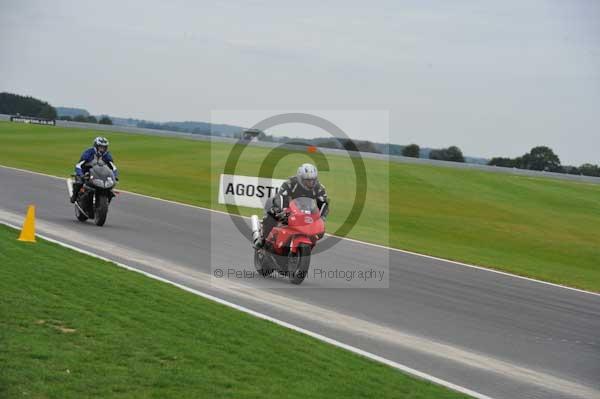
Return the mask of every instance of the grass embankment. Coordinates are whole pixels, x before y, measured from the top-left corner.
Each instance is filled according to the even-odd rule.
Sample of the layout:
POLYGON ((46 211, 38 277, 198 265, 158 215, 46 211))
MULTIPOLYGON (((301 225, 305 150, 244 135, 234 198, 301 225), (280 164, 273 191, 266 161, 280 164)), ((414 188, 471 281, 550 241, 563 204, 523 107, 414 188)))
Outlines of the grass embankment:
MULTIPOLYGON (((354 229, 349 236, 353 238, 460 261, 482 265, 518 274, 600 292, 600 185, 430 166, 392 163, 369 159, 364 161, 367 168, 368 204, 354 229)), ((110 137, 113 153, 122 172, 121 188, 167 199, 223 210, 216 202, 219 177, 232 145, 222 143, 212 144, 203 141, 18 124, 5 122, 0 124, 0 164, 12 166, 63 176, 72 173, 72 168, 82 149, 88 146, 96 135, 101 134, 110 137)), ((331 171, 321 174, 332 199, 332 211, 327 231, 334 232, 350 211, 355 190, 355 179, 350 159, 340 156, 328 156, 331 171)), ((269 149, 252 147, 247 149, 239 163, 238 174, 256 175, 269 149)), ((297 163, 308 160, 306 153, 290 153, 275 169, 275 177, 283 178, 293 174, 297 163)), ((246 208, 245 215, 253 212, 246 208)))
POLYGON ((106 398, 223 398, 391 397, 406 398, 458 398, 462 396, 438 386, 405 375, 393 369, 306 336, 202 298, 103 261, 83 255, 42 240, 35 244, 16 242, 18 231, 0 226, 0 398, 67 398, 97 397, 106 398))

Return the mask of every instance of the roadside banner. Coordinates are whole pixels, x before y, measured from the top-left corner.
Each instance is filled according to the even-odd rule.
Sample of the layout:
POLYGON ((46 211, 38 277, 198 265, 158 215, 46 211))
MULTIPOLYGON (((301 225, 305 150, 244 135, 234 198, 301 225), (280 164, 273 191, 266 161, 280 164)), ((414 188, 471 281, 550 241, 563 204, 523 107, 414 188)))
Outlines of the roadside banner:
POLYGON ((229 204, 254 208, 263 208, 267 200, 274 197, 285 180, 247 176, 222 174, 220 176, 220 182, 218 200, 219 204, 229 204))
POLYGON ((30 124, 50 125, 55 126, 56 124, 56 120, 35 117, 19 116, 11 116, 10 119, 11 122, 16 122, 30 124))

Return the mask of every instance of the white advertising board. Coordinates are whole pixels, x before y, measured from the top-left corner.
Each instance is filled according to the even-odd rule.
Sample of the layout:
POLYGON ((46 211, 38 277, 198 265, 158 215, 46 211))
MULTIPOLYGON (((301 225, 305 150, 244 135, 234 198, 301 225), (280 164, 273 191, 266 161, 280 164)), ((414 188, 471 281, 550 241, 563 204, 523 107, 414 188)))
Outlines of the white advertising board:
POLYGON ((221 174, 219 187, 218 202, 221 204, 230 204, 254 208, 263 208, 267 200, 274 197, 285 180, 247 176, 235 175, 221 174))

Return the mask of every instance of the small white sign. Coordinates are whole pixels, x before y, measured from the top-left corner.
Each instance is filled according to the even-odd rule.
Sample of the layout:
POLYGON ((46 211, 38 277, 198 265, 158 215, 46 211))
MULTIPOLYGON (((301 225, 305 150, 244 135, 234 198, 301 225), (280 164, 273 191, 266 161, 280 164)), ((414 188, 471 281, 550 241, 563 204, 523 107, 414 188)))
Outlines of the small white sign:
POLYGON ((236 175, 221 174, 218 201, 221 204, 230 204, 254 208, 264 208, 266 201, 270 198, 274 197, 285 180, 236 175))

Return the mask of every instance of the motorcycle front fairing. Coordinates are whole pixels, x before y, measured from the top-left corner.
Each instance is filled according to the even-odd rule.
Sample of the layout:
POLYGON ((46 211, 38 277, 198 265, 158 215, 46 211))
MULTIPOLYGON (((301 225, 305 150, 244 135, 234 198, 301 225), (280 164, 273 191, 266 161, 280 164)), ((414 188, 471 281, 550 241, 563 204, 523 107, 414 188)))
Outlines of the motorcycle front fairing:
POLYGON ((274 241, 275 242, 274 249, 276 253, 282 255, 285 249, 289 248, 289 252, 296 253, 299 245, 303 243, 313 247, 316 243, 323 235, 325 231, 325 226, 318 209, 314 200, 310 198, 298 198, 290 202, 290 208, 286 209, 286 213, 288 213, 287 225, 280 226, 273 229, 274 241))
POLYGON ((98 191, 105 191, 110 202, 115 195, 112 191, 116 184, 116 180, 113 172, 106 164, 102 163, 98 163, 92 167, 89 173, 89 178, 87 182, 86 187, 91 193, 98 191))

